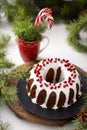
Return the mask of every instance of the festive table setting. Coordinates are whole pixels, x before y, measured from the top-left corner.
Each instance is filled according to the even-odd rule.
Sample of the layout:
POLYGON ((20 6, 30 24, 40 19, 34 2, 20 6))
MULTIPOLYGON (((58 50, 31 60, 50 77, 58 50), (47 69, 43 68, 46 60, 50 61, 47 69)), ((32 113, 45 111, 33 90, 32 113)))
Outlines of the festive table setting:
POLYGON ((42 129, 50 130, 48 129, 61 130, 83 130, 87 130, 87 68, 87 63, 86 40, 87 42, 86 33, 82 31, 83 23, 85 28, 85 17, 82 23, 81 20, 81 16, 77 22, 78 23, 71 23, 72 26, 66 24, 65 20, 59 20, 56 24, 53 15, 53 9, 46 7, 39 11, 34 21, 30 16, 27 17, 24 9, 18 11, 19 15, 15 19, 13 25, 8 21, 7 17, 3 17, 0 24, 1 40, 0 51, 1 61, 1 71, 0 75, 1 79, 0 86, 1 84, 0 92, 1 100, 1 110, 0 108, 1 121, 0 128, 4 130, 27 129, 25 130, 32 129, 30 130, 38 129, 42 129), (80 32, 79 36, 81 37, 81 45, 80 43, 78 35, 75 31, 76 26, 79 33, 80 32), (77 44, 73 42, 75 37, 77 41, 77 44), (47 93, 49 94, 46 98, 46 91, 50 90, 47 93), (5 45, 2 44, 6 41, 5 45), (70 28, 71 32, 68 32, 70 28), (81 26, 78 24, 81 23, 81 26), (40 90, 36 89, 40 88, 40 90))

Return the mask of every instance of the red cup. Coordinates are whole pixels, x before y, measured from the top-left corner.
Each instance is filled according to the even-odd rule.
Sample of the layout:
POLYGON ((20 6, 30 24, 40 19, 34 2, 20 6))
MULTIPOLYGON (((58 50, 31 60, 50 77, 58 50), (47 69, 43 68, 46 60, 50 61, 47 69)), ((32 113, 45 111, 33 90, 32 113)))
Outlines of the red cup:
MULTIPOLYGON (((40 42, 37 41, 29 42, 24 41, 19 38, 17 40, 20 54, 24 62, 32 61, 37 59, 39 53, 43 51, 48 45, 48 44, 42 49, 40 51, 40 42)), ((49 39, 48 42, 49 44, 49 39)), ((46 36, 46 38, 47 38, 47 37, 46 36)))

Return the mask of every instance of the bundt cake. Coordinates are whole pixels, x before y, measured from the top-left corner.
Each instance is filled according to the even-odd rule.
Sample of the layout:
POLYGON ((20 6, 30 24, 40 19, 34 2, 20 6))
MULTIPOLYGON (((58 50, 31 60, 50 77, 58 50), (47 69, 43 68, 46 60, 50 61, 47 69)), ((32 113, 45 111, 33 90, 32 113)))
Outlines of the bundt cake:
POLYGON ((27 93, 29 97, 33 103, 37 104, 42 107, 45 108, 57 109, 63 107, 68 108, 66 107, 70 106, 76 102, 80 97, 82 93, 82 87, 80 79, 80 76, 74 65, 69 62, 69 60, 62 59, 58 58, 47 58, 49 59, 45 59, 34 65, 30 71, 26 80, 26 87, 27 93))

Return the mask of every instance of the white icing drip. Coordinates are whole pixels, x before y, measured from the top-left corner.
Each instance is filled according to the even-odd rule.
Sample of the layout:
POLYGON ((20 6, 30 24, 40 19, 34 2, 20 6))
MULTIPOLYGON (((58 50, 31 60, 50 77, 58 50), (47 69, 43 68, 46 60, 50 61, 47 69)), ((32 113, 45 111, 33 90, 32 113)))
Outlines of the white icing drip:
POLYGON ((26 84, 26 89, 28 89, 28 86, 26 84))
POLYGON ((69 106, 68 102, 69 98, 69 89, 71 88, 68 87, 64 89, 66 90, 62 92, 65 94, 66 98, 65 102, 63 107, 68 107, 69 106))
MULTIPOLYGON (((69 92, 70 88, 72 88, 74 92, 74 96, 73 100, 75 104, 76 100, 76 84, 77 82, 80 88, 80 82, 80 81, 78 77, 79 73, 78 74, 77 70, 75 70, 76 72, 75 83, 74 81, 73 85, 69 85, 68 83, 68 87, 64 88, 62 85, 61 88, 53 89, 49 89, 52 87, 50 86, 47 87, 43 84, 45 83, 49 83, 45 80, 46 78, 46 74, 50 68, 53 68, 54 70, 55 75, 54 73, 54 80, 56 76, 56 71, 58 67, 61 67, 61 72, 60 81, 63 85, 63 80, 64 80, 68 81, 68 77, 71 76, 71 72, 67 70, 67 69, 64 65, 64 63, 60 63, 58 60, 57 63, 52 62, 52 63, 46 65, 46 67, 43 66, 40 72, 40 75, 41 73, 43 79, 42 82, 43 86, 41 88, 40 86, 41 84, 37 81, 38 77, 37 78, 34 72, 35 68, 36 68, 37 64, 35 65, 34 66, 32 70, 31 71, 30 70, 31 74, 29 78, 30 79, 32 79, 33 77, 34 81, 31 86, 31 87, 30 91, 32 89, 33 85, 37 85, 36 93, 36 97, 33 99, 31 99, 33 103, 36 103, 37 105, 37 98, 40 91, 44 89, 45 91, 46 89, 47 94, 46 92, 46 97, 45 102, 41 105, 40 106, 44 108, 48 108, 46 106, 49 96, 51 92, 55 92, 56 94, 56 102, 53 108, 51 109, 56 109, 58 108, 57 105, 58 104, 60 91, 61 91, 66 95, 66 99, 63 107, 67 107, 69 106, 68 102, 69 98, 69 92)), ((79 87, 79 95, 80 95, 82 94, 80 89, 79 87)), ((42 65, 43 60, 38 64, 40 65, 42 65)), ((60 83, 56 83, 56 86, 60 85, 58 84, 60 83)), ((29 97, 30 93, 29 91, 28 95, 29 97)))

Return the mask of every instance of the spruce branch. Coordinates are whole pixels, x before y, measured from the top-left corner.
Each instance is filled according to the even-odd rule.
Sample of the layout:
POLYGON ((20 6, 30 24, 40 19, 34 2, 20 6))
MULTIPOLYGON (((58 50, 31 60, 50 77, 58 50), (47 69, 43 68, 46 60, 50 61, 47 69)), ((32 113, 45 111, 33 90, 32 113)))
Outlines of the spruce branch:
POLYGON ((0 130, 11 130, 10 124, 7 122, 4 123, 0 118, 0 130))
POLYGON ((0 52, 2 52, 2 50, 7 44, 10 39, 10 36, 9 35, 5 35, 1 33, 0 34, 0 52))
POLYGON ((74 127, 75 125, 76 130, 87 130, 87 94, 85 94, 83 98, 84 100, 84 104, 81 108, 80 112, 77 114, 77 119, 76 117, 73 121, 74 127))
POLYGON ((87 110, 87 94, 85 94, 84 97, 84 106, 87 110))
POLYGON ((1 90, 0 94, 1 92, 0 97, 0 104, 1 104, 11 101, 15 101, 16 99, 16 88, 12 86, 9 87, 6 81, 2 80, 0 82, 0 90, 1 90))
POLYGON ((80 42, 80 31, 83 29, 86 33, 87 29, 87 14, 83 14, 85 15, 80 15, 79 19, 76 21, 75 19, 74 21, 69 24, 71 25, 68 25, 67 29, 69 30, 69 34, 68 38, 69 44, 75 48, 77 50, 83 52, 87 52, 87 46, 86 46, 81 43, 80 42))
MULTIPOLYGON (((25 65, 27 64, 22 65, 24 66, 18 67, 13 71, 11 75, 15 78, 23 79, 26 78, 27 75, 31 69, 31 67, 29 68, 25 65)), ((10 75, 9 74, 9 76, 10 76, 10 75)))
POLYGON ((6 59, 5 58, 5 53, 4 49, 10 39, 10 36, 9 35, 5 35, 1 33, 0 34, 0 69, 11 68, 14 64, 10 62, 6 59))
POLYGON ((14 64, 10 62, 6 59, 5 58, 5 53, 4 49, 10 39, 10 36, 2 34, 0 34, 0 57, 1 55, 0 60, 0 105, 3 103, 10 101, 15 101, 16 99, 16 95, 15 97, 16 93, 16 88, 11 86, 10 88, 8 85, 8 81, 9 69, 14 66, 14 64))
POLYGON ((3 58, 5 57, 4 51, 0 50, 0 57, 3 58))
POLYGON ((83 124, 81 124, 79 120, 78 120, 76 117, 74 121, 73 119, 73 123, 76 129, 77 130, 87 130, 86 128, 84 128, 83 124))
POLYGON ((5 59, 0 59, 0 67, 1 69, 12 68, 10 67, 14 66, 14 64, 5 59))
POLYGON ((87 0, 49 0, 51 1, 47 0, 42 1, 30 0, 23 0, 25 1, 19 0, 15 0, 11 1, 14 3, 10 4, 12 3, 7 0, 0 0, 0 15, 1 13, 1 12, 5 12, 6 17, 7 15, 8 20, 13 21, 14 23, 14 19, 16 15, 16 12, 17 14, 19 8, 25 8, 26 10, 27 17, 28 16, 33 16, 31 17, 35 18, 40 9, 44 8, 45 7, 49 7, 53 9, 53 14, 55 17, 56 20, 59 17, 63 19, 66 19, 71 20, 75 18, 76 19, 79 15, 81 11, 87 9, 87 0))

